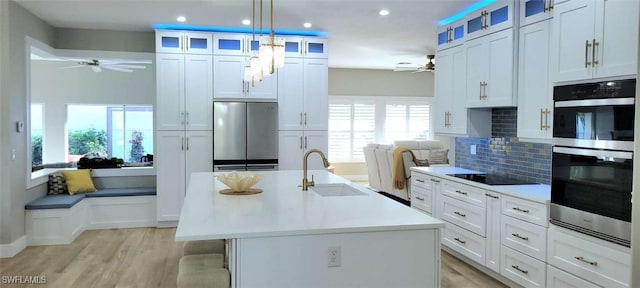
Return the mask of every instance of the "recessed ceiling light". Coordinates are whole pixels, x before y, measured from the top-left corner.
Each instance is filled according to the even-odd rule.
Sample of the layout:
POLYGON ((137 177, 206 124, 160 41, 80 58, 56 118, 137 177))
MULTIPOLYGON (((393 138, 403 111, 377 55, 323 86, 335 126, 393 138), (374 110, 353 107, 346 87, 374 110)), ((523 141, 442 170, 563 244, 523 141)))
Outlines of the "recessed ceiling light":
POLYGON ((180 16, 175 19, 179 22, 184 22, 186 21, 186 17, 182 16, 180 16))
POLYGON ((244 19, 243 21, 242 19, 242 24, 245 25, 250 25, 251 23, 252 22, 248 19, 244 19))
POLYGON ((312 23, 307 22, 302 25, 306 28, 311 28, 312 27, 312 23))
POLYGON ((379 11, 379 15, 384 16, 385 16, 389 15, 389 11, 387 10, 383 10, 385 9, 379 11))

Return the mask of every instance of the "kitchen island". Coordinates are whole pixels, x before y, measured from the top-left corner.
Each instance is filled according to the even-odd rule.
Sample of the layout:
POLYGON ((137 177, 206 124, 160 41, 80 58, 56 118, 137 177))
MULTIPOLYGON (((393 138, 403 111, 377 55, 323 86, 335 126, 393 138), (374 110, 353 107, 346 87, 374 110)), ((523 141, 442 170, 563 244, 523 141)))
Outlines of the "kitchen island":
POLYGON ((251 195, 224 195, 217 192, 228 187, 214 179, 214 173, 193 173, 190 180, 176 233, 176 241, 219 239, 230 239, 229 267, 232 277, 231 287, 440 287, 440 230, 445 224, 441 221, 325 171, 308 171, 314 175, 316 186, 307 191, 301 190, 302 171, 272 171, 258 172, 264 179, 253 187, 263 189, 263 193, 251 195), (344 183, 359 196, 323 196, 315 191, 345 188, 338 183, 344 183), (334 184, 333 188, 324 184, 334 184))

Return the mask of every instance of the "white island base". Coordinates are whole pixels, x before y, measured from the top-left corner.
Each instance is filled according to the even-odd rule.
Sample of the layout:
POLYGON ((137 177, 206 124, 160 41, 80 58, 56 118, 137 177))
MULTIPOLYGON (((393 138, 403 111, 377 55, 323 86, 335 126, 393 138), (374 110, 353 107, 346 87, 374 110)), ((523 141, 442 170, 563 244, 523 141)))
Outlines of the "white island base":
MULTIPOLYGON (((274 172, 260 172, 264 179, 254 187, 263 189, 264 193, 242 196, 223 195, 216 192, 227 187, 214 180, 213 173, 194 173, 191 178, 176 235, 176 241, 215 239, 230 239, 229 266, 232 277, 231 287, 440 287, 440 235, 441 221, 396 202, 358 185, 358 188, 364 195, 331 197, 321 196, 313 191, 302 191, 298 184, 302 178, 302 171, 278 171, 274 172)), ((348 181, 324 171, 313 171, 317 185, 321 183, 348 183, 348 181)))

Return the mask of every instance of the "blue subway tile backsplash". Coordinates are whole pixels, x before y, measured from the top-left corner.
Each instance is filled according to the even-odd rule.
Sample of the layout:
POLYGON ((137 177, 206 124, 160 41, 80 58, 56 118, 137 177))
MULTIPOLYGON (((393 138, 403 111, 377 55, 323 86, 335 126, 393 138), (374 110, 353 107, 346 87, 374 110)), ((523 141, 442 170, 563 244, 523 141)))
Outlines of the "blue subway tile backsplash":
POLYGON ((551 178, 551 145, 538 143, 522 142, 517 138, 516 125, 516 108, 493 109, 492 126, 492 137, 482 138, 467 138, 457 137, 455 141, 455 166, 494 174, 505 175, 536 183, 550 184, 551 178), (471 145, 476 145, 476 154, 472 156, 470 152, 471 145))

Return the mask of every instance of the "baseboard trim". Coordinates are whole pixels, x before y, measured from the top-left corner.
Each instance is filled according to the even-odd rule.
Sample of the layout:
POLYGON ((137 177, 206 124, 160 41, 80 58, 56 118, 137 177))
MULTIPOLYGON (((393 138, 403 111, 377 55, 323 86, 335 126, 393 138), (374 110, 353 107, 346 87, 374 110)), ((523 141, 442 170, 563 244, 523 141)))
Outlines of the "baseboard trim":
POLYGON ((9 258, 13 257, 19 253, 27 247, 27 239, 26 235, 23 235, 23 236, 19 238, 15 241, 9 244, 0 244, 0 258, 9 258))

